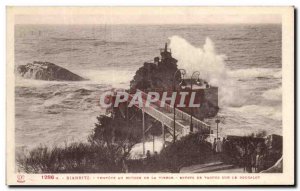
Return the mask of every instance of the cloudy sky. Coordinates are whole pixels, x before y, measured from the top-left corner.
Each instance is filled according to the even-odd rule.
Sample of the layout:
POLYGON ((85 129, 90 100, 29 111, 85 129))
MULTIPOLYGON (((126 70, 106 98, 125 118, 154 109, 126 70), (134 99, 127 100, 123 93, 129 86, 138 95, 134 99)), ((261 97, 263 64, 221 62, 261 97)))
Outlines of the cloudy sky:
POLYGON ((60 7, 44 8, 23 8, 16 9, 15 7, 13 11, 15 14, 15 23, 18 24, 253 24, 276 23, 281 23, 281 14, 284 9, 282 8, 266 8, 256 7, 248 8, 244 7, 242 8, 232 7, 228 8, 216 7, 183 7, 179 8, 171 7, 126 7, 128 8, 120 7, 116 8, 102 7, 94 8, 90 7, 84 8, 64 8, 60 7))

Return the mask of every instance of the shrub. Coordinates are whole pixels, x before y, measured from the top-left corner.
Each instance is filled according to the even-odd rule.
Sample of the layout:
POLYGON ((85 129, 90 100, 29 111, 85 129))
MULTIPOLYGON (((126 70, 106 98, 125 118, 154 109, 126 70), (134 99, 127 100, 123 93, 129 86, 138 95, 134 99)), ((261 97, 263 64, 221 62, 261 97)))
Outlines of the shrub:
POLYGON ((205 140, 206 136, 197 133, 195 134, 191 134, 174 143, 167 147, 162 150, 159 156, 160 167, 162 171, 179 172, 181 167, 197 164, 201 164, 209 161, 213 157, 213 153, 211 148, 211 144, 205 140))
POLYGON ((56 147, 52 149, 45 147, 39 147, 30 151, 29 155, 25 157, 17 159, 17 162, 20 170, 29 173, 82 173, 103 172, 101 173, 110 172, 121 172, 122 168, 121 164, 119 160, 122 156, 122 153, 114 151, 119 151, 116 149, 110 149, 102 145, 99 145, 87 143, 74 143, 70 145, 63 148, 56 147))
POLYGON ((88 143, 74 143, 68 146, 61 148, 59 147, 49 148, 41 146, 30 151, 27 156, 19 157, 17 160, 17 165, 21 171, 29 173, 81 173, 86 172, 109 173, 126 171, 126 161, 132 148, 139 139, 131 133, 132 131, 124 124, 124 120, 113 120, 112 118, 105 116, 97 117, 98 121, 95 125, 94 132, 88 137, 88 143))

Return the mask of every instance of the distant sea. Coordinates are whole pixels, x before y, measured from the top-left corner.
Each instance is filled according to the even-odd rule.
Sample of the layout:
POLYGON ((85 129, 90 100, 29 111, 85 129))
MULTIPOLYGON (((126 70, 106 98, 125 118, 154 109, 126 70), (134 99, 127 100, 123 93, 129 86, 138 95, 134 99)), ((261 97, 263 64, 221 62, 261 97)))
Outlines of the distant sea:
MULTIPOLYGON (((17 76, 15 92, 16 114, 16 145, 20 150, 40 145, 61 145, 76 141, 86 141, 87 137, 92 131, 97 116, 105 112, 98 105, 99 94, 113 87, 120 87, 127 88, 136 70, 147 61, 152 61, 154 57, 159 56, 159 48, 163 48, 165 43, 171 39, 171 49, 174 57, 179 60, 178 67, 188 67, 188 59, 195 65, 187 70, 200 66, 202 77, 211 79, 220 77, 226 71, 226 80, 219 84, 220 115, 225 118, 220 125, 221 135, 247 135, 264 131, 268 133, 282 134, 282 130, 281 57, 281 25, 169 25, 163 26, 149 25, 145 26, 127 25, 70 25, 15 25, 15 66, 35 61, 47 61, 63 67, 90 80, 82 82, 52 82, 27 79, 17 76), (186 45, 192 50, 204 50, 209 51, 202 61, 193 63, 193 56, 197 57, 197 51, 186 58, 180 50, 186 45), (214 76, 213 66, 218 71, 218 75, 214 76), (205 63, 205 67, 200 65, 205 63)), ((212 127, 216 126, 212 120, 205 120, 211 123, 212 127)))

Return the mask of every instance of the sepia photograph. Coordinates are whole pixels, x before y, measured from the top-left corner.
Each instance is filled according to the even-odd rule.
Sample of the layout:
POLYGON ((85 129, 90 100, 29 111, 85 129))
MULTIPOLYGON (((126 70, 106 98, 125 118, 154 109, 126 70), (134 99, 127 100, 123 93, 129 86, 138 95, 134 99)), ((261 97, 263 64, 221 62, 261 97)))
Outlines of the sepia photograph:
POLYGON ((101 185, 258 185, 294 184, 294 60, 293 48, 294 34, 294 7, 92 7, 7 7, 7 116, 7 184, 18 185, 60 185, 64 184, 101 185))

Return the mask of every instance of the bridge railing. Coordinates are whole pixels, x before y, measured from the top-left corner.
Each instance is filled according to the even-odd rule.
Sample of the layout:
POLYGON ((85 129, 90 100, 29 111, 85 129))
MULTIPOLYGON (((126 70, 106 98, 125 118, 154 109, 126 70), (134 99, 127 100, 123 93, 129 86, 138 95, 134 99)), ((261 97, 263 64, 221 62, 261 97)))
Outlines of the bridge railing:
MULTIPOLYGON (((146 98, 145 100, 143 96, 143 108, 146 113, 151 116, 157 120, 164 123, 164 124, 170 128, 171 127, 173 127, 173 119, 169 117, 166 117, 165 113, 164 112, 157 109, 157 107, 152 107, 154 106, 154 104, 152 103, 150 103, 150 106, 153 106, 151 107, 144 107, 146 102, 146 98)), ((176 122, 176 131, 183 131, 181 130, 183 129, 178 127, 182 127, 180 123, 176 122)), ((133 97, 133 95, 131 94, 129 94, 129 102, 133 97)), ((142 108, 138 106, 140 105, 135 105, 135 106, 140 108, 141 110, 142 108)), ((142 93, 144 92, 139 92, 142 93)))
MULTIPOLYGON (((192 119, 193 127, 199 131, 210 131, 210 126, 202 121, 194 117, 192 119)), ((190 121, 190 114, 187 113, 178 109, 179 108, 175 108, 175 115, 183 120, 188 121, 190 121)), ((165 103, 164 102, 164 107, 163 107, 167 112, 172 113, 174 112, 174 108, 172 105, 165 103)), ((136 90, 142 93, 141 94, 143 99, 143 100, 147 100, 147 98, 148 94, 140 90, 136 90)), ((154 105, 158 107, 161 107, 161 101, 159 100, 153 103, 150 103, 150 105, 154 105)))

